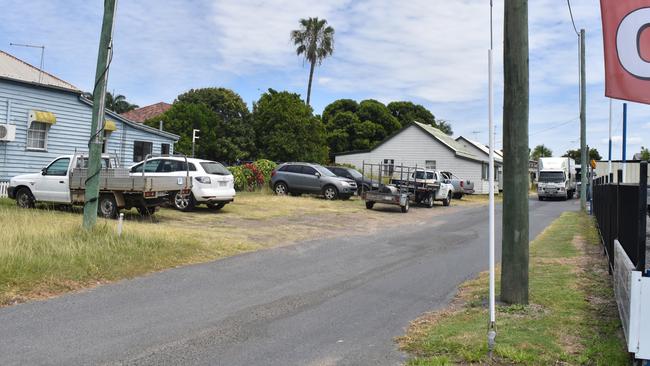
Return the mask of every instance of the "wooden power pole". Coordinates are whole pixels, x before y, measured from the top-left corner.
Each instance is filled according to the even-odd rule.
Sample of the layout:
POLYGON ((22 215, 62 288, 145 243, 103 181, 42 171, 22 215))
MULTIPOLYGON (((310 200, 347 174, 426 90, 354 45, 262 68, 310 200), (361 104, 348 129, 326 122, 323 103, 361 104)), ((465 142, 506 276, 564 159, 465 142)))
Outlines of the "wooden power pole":
POLYGON ((580 33, 580 135, 581 157, 581 183, 580 198, 581 208, 584 212, 586 209, 588 177, 589 170, 588 149, 586 139, 586 83, 585 60, 585 30, 581 28, 580 33))
POLYGON ((85 186, 85 196, 83 222, 84 229, 90 229, 96 224, 99 192, 99 176, 101 168, 101 149, 103 141, 103 131, 104 111, 106 88, 108 76, 108 68, 112 52, 112 35, 114 14, 115 10, 116 0, 104 0, 104 13, 98 55, 96 73, 93 94, 93 106, 91 127, 90 131, 89 152, 88 175, 85 186))
POLYGON ((528 211, 529 179, 528 169, 529 165, 528 121, 529 115, 529 59, 528 36, 528 0, 505 0, 504 29, 504 101, 503 118, 504 180, 502 253, 501 300, 507 303, 528 304, 529 238, 529 215, 528 211))

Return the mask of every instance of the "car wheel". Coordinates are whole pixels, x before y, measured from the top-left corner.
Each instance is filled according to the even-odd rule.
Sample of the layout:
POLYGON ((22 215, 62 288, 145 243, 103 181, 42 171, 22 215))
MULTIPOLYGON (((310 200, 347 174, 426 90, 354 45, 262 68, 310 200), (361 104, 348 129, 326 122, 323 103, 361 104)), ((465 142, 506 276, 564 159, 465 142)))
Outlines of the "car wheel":
POLYGON ((402 214, 403 213, 407 213, 409 210, 409 200, 407 199, 405 204, 404 206, 400 206, 402 214))
POLYGON ((212 210, 217 211, 223 208, 226 204, 227 203, 219 203, 215 204, 210 203, 206 204, 208 209, 212 210))
POLYGON ((173 203, 175 208, 184 212, 191 211, 195 208, 196 202, 192 193, 188 194, 182 194, 180 191, 175 194, 173 203))
POLYGON ((445 199, 443 201, 443 206, 450 206, 452 198, 452 196, 450 192, 445 199))
POLYGON ((465 194, 462 193, 458 194, 457 199, 462 199, 464 195, 465 194))
POLYGON ((538 200, 540 201, 544 201, 544 197, 540 196, 538 196, 538 200))
POLYGON ((274 189, 275 194, 281 196, 286 195, 289 193, 287 185, 283 182, 280 182, 275 184, 274 189))
POLYGON ((330 200, 334 200, 338 198, 338 191, 336 187, 329 185, 324 188, 323 193, 325 199, 330 200))
POLYGON ((433 208, 434 206, 434 195, 432 192, 428 197, 426 201, 427 207, 429 208, 433 208))
POLYGON ((27 188, 21 188, 16 194, 16 202, 18 207, 23 208, 34 208, 35 206, 35 202, 34 198, 31 193, 31 191, 27 188))
POLYGON ((111 219, 116 218, 118 213, 118 209, 117 204, 113 195, 111 194, 103 194, 105 195, 100 195, 98 203, 98 213, 101 217, 111 219))
POLYGON ((367 201, 366 200, 365 205, 367 209, 372 209, 374 206, 375 202, 371 201, 367 201))

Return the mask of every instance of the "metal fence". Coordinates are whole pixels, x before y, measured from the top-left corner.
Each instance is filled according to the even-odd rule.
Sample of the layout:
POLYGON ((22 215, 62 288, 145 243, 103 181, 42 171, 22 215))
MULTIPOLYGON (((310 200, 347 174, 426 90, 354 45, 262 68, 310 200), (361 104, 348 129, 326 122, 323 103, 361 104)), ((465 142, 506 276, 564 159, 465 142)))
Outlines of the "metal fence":
POLYGON ((614 267, 614 241, 618 240, 633 264, 637 270, 644 271, 646 263, 646 217, 648 213, 647 198, 647 163, 643 161, 640 165, 640 176, 639 183, 634 184, 628 183, 617 183, 622 181, 622 170, 618 171, 618 178, 615 184, 613 174, 595 179, 593 189, 593 212, 597 221, 603 245, 609 260, 610 272, 614 267))
POLYGON ((0 198, 4 198, 8 197, 8 193, 7 191, 9 186, 9 182, 7 181, 0 181, 0 198))

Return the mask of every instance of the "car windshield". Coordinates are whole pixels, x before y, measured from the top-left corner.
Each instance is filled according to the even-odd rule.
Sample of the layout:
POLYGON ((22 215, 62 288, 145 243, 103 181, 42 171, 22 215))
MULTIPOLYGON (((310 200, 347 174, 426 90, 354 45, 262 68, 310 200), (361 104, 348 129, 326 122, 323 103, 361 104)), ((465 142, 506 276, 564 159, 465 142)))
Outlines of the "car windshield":
POLYGON ((415 173, 415 178, 418 179, 434 179, 434 174, 433 172, 417 171, 415 173))
POLYGON ((362 178, 364 176, 361 173, 356 170, 352 169, 349 169, 348 171, 351 175, 353 178, 358 179, 362 178))
POLYGON ((217 162, 201 162, 200 164, 206 172, 207 174, 224 175, 229 175, 231 174, 229 170, 227 169, 221 164, 217 162))
POLYGON ((316 169, 324 176, 336 177, 337 175, 333 173, 328 169, 324 167, 320 166, 315 166, 316 169))
POLYGON ((561 183, 565 181, 565 177, 564 172, 540 172, 539 181, 539 182, 554 183, 561 183))

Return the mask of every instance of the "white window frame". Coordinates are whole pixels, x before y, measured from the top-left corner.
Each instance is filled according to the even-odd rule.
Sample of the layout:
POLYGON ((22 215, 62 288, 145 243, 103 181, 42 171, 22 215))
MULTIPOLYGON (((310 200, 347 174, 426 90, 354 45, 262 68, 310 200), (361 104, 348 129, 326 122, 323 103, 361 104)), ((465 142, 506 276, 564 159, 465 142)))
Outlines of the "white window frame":
POLYGON ((29 125, 27 130, 26 137, 26 150, 31 151, 47 151, 48 134, 49 130, 49 124, 44 122, 32 121, 29 125), (38 146, 36 147, 30 145, 30 141, 40 141, 41 139, 30 138, 30 132, 34 132, 43 133, 43 147, 38 146), (36 126, 41 126, 41 125, 45 128, 37 130, 33 129, 36 126))
POLYGON ((435 160, 425 160, 425 169, 430 170, 436 170, 437 166, 437 161, 435 160))

